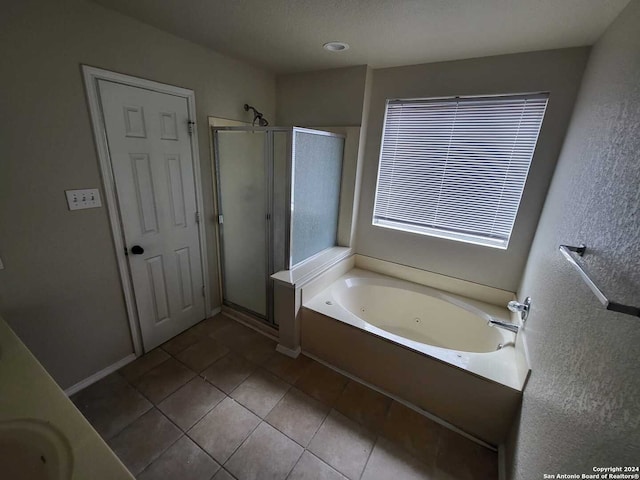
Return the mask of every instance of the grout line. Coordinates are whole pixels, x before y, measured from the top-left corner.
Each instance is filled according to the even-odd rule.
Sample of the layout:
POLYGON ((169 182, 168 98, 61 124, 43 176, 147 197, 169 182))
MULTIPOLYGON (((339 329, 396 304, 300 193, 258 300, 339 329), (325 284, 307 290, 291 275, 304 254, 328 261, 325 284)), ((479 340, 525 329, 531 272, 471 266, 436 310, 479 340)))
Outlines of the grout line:
MULTIPOLYGON (((290 476, 293 471, 295 467, 298 463, 304 454, 306 450, 303 446, 303 449, 301 453, 296 461, 292 466, 285 476, 285 480, 290 476)), ((300 444, 295 443, 298 445, 300 444)))
POLYGON ((145 466, 136 476, 139 475, 157 460, 168 450, 183 437, 185 436, 184 431, 179 427, 164 414, 161 410, 154 406, 158 413, 166 419, 177 428, 181 435, 173 442, 164 449, 156 456, 152 459, 150 463, 145 466))
MULTIPOLYGON (((308 446, 309 445, 324 422, 329 413, 325 414, 320 423, 309 440, 307 446, 303 445, 294 439, 285 432, 282 431, 276 426, 267 421, 266 418, 262 421, 268 425, 275 429, 282 434, 295 443, 300 446, 306 451, 308 446)), ((281 400, 272 409, 269 413, 275 409, 284 398, 284 395, 281 400)), ((296 387, 292 386, 291 385, 291 389, 296 387)))
POLYGON ((306 447, 304 448, 306 449, 311 445, 314 439, 325 423, 333 409, 331 406, 327 411, 319 425, 311 437, 306 447))
POLYGON ((362 479, 363 476, 367 466, 371 458, 373 452, 380 438, 380 434, 376 434, 376 436, 370 451, 367 457, 367 459, 363 466, 362 471, 359 476, 359 479, 362 479))
POLYGON ((214 475, 210 480, 214 480, 213 479, 221 470, 228 474, 233 480, 237 480, 237 477, 231 474, 231 472, 227 469, 226 469, 221 465, 219 464, 217 465, 220 465, 220 468, 214 475))
MULTIPOLYGON (((260 420, 260 421, 251 431, 247 436, 229 456, 222 465, 222 466, 226 465, 235 454, 248 440, 257 429, 263 421, 260 417, 256 415, 260 420)), ((247 408, 245 407, 234 399, 230 397, 232 401, 233 401, 239 405, 243 408, 247 408)), ((255 415, 252 411, 251 413, 255 415)))
MULTIPOLYGON (((144 393, 137 389, 135 385, 131 384, 125 377, 125 381, 131 385, 136 391, 150 402, 152 406, 146 413, 154 408, 158 410, 163 416, 179 429, 182 434, 181 438, 185 436, 210 458, 222 469, 222 464, 220 463, 214 458, 194 439, 188 435, 188 431, 189 431, 198 423, 209 413, 215 408, 223 401, 227 398, 232 398, 223 391, 212 384, 211 385, 223 394, 224 398, 217 403, 210 409, 200 418, 188 429, 186 431, 176 424, 159 409, 156 404, 144 395, 144 393)), ((162 400, 158 403, 160 403, 176 392, 197 377, 201 378, 205 381, 208 381, 202 377, 196 372, 196 376, 191 379, 181 386, 176 390, 168 395, 162 400)), ((169 356, 182 364, 175 356, 168 352, 166 352, 169 356)), ((159 456, 155 459, 148 465, 143 469, 143 471, 147 469, 159 456)), ((155 367, 144 373, 145 374, 152 370, 157 367, 155 367)), ((159 366, 165 363, 168 359, 158 365, 159 366)), ((161 455, 166 451, 165 449, 161 455)), ((189 370, 194 371, 189 368, 189 370)), ((139 416, 136 420, 140 418, 139 416)), ((187 369, 188 367, 185 365, 187 369)), ((171 447, 169 446, 167 449, 171 447)), ((143 375, 140 376, 139 378, 143 375)), ((206 382, 209 383, 211 382, 206 382)), ((217 470, 216 473, 217 475, 217 470)))
MULTIPOLYGON (((282 381, 287 385, 287 387, 283 395, 270 410, 266 413, 264 418, 259 414, 251 409, 249 406, 245 405, 230 395, 229 396, 242 406, 253 413, 253 414, 257 416, 263 421, 268 415, 280 402, 286 395, 289 391, 291 389, 292 385, 287 382, 282 381)), ((280 380, 278 377, 265 370, 260 367, 258 367, 254 372, 237 386, 232 392, 233 393, 249 379, 253 375, 260 370, 263 370, 264 372, 276 377, 276 379, 280 380)))
POLYGON ((302 453, 294 464, 290 471, 287 474, 284 480, 288 480, 291 475, 293 471, 300 462, 304 454, 307 450, 303 446, 303 451, 302 453))

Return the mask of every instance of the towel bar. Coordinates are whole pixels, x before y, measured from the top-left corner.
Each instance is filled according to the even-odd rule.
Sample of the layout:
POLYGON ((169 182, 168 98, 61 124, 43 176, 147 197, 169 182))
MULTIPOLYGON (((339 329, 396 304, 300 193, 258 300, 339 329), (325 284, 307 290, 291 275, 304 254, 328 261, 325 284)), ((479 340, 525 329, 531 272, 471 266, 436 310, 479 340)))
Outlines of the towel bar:
POLYGON ((616 302, 610 301, 597 285, 593 281, 582 267, 577 262, 573 257, 570 252, 575 252, 578 256, 583 256, 586 251, 586 246, 582 244, 578 246, 560 245, 559 250, 570 264, 577 270, 583 280, 590 288, 601 303, 609 310, 630 315, 640 317, 640 308, 622 304, 616 302))

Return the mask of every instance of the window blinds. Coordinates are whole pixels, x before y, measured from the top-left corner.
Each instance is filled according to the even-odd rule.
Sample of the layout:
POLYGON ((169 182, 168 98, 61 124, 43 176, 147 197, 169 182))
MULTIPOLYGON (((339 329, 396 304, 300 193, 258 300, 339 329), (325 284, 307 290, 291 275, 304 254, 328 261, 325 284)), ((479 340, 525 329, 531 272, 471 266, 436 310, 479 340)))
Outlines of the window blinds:
POLYGON ((381 226, 501 248, 507 248, 547 104, 548 94, 442 99, 391 100, 387 102, 374 209, 373 224, 381 226))

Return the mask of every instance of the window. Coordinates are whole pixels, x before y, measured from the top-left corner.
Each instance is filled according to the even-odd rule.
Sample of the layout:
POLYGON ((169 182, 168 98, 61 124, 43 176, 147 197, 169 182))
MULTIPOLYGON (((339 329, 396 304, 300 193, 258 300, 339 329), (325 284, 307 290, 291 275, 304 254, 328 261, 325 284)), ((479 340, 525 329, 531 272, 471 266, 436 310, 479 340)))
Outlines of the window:
POLYGON ((499 248, 507 248, 547 104, 548 94, 437 99, 387 100, 374 210, 373 225, 499 248))

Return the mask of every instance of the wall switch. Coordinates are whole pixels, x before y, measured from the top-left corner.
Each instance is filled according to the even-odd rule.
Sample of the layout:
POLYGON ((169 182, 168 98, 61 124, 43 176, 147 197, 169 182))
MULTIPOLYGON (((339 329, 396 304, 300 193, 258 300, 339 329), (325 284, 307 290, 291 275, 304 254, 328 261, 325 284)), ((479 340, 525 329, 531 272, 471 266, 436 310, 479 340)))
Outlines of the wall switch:
POLYGON ((74 210, 102 207, 99 191, 98 189, 84 189, 82 190, 65 190, 69 210, 73 211, 74 210))

